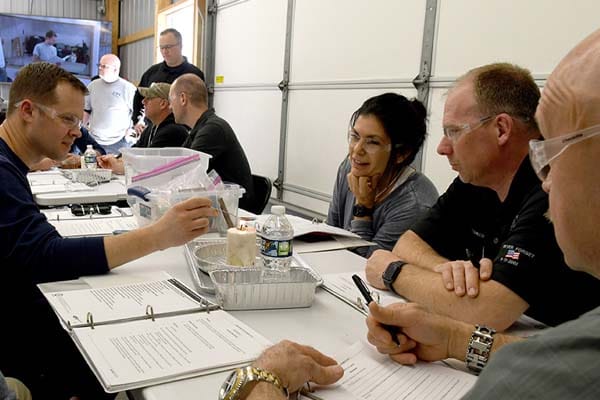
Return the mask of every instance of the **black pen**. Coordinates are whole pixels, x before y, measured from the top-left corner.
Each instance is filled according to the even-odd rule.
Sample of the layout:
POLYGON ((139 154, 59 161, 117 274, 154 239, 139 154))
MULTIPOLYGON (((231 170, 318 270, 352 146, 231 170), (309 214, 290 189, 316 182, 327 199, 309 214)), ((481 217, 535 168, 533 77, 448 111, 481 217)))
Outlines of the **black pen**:
MULTIPOLYGON (((352 279, 359 290, 363 296, 366 302, 367 306, 373 301, 371 294, 363 280, 357 275, 353 273, 352 279)), ((398 327, 394 326, 387 325, 383 325, 390 334, 393 340, 396 344, 400 345, 397 335, 400 331, 398 327)))

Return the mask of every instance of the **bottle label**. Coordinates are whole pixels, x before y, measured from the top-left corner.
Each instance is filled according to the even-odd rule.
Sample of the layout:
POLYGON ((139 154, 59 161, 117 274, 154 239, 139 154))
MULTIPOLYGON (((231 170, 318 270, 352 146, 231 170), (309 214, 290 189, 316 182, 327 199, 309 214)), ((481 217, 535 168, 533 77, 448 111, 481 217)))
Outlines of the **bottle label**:
POLYGON ((93 154, 88 154, 84 155, 84 160, 86 164, 96 164, 96 155, 95 153, 93 154))
POLYGON ((264 237, 260 237, 260 244, 261 254, 265 256, 271 257, 282 258, 292 256, 293 251, 292 246, 292 240, 272 240, 264 237))

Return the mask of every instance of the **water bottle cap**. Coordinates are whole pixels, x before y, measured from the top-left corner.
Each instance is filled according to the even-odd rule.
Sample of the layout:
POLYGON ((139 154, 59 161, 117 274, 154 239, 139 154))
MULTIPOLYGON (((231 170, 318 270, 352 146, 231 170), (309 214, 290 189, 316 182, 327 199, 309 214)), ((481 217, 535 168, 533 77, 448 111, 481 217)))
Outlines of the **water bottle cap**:
POLYGON ((281 215, 285 214, 285 206, 279 205, 273 205, 271 208, 271 214, 277 215, 281 215))
POLYGON ((90 144, 88 144, 87 147, 87 149, 93 149, 93 146, 90 144))

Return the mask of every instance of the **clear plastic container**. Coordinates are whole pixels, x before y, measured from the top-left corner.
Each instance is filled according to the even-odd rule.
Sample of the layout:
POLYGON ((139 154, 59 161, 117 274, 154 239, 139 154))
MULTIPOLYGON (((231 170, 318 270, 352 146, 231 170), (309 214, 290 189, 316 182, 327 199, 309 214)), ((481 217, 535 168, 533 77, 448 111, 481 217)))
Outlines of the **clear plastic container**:
POLYGON ((293 228, 285 215, 285 207, 280 205, 273 205, 271 208, 271 214, 265 222, 258 233, 260 238, 260 252, 263 259, 263 263, 265 267, 276 272, 286 273, 289 269, 293 252, 292 241, 294 233, 293 228))
POLYGON ((224 184, 222 190, 184 190, 180 192, 165 193, 164 196, 156 195, 151 195, 147 196, 149 200, 145 201, 138 197, 128 196, 128 201, 132 209, 133 213, 137 218, 139 226, 144 226, 158 219, 173 205, 185 200, 195 197, 206 197, 210 199, 212 203, 212 207, 218 210, 218 215, 210 219, 209 233, 219 233, 220 236, 226 236, 230 224, 237 227, 238 221, 238 214, 239 200, 245 192, 245 189, 236 184, 224 184))

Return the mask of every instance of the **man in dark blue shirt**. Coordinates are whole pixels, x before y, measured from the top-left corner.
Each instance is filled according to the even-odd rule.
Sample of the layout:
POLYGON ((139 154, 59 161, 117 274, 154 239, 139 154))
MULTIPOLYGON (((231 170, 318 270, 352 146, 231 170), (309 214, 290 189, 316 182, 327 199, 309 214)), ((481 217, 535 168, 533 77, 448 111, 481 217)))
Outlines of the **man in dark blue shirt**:
POLYGON ((183 244, 208 230, 209 217, 217 214, 210 206, 210 200, 202 198, 191 199, 175 206, 154 224, 118 236, 70 239, 62 238, 48 222, 35 203, 26 176, 31 166, 43 158, 62 159, 70 149, 75 139, 81 136, 80 127, 86 89, 77 78, 55 65, 47 63, 35 63, 22 68, 10 88, 10 101, 6 119, 0 127, 0 216, 0 252, 2 281, 5 285, 0 292, 0 304, 5 305, 3 336, 5 345, 0 361, 0 368, 5 374, 21 379, 31 390, 33 395, 48 398, 68 398, 72 396, 96 398, 104 394, 68 337, 62 329, 35 284, 43 282, 74 279, 84 275, 103 274, 120 265, 155 251, 183 244), (32 334, 38 337, 34 340, 26 339, 32 334))

